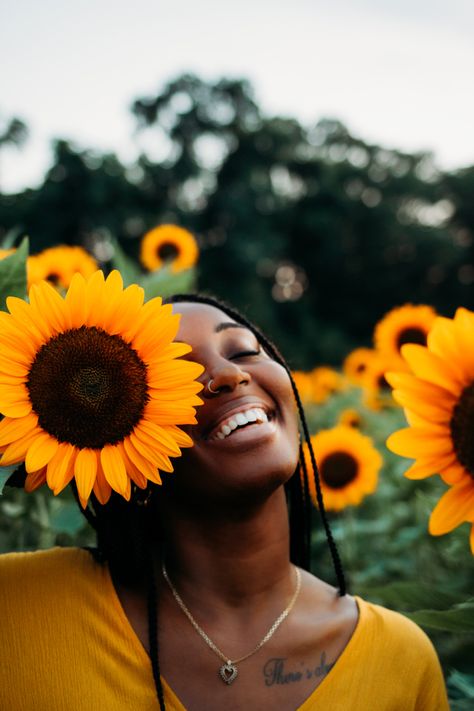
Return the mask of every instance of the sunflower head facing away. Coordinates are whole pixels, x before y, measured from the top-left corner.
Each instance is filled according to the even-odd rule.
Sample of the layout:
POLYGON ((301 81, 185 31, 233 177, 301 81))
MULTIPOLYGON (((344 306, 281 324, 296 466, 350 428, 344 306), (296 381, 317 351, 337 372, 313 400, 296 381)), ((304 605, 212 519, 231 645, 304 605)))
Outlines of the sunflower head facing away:
MULTIPOLYGON (((325 507, 329 510, 338 511, 350 505, 358 505, 366 495, 374 492, 377 487, 379 471, 382 465, 382 458, 369 437, 362 435, 359 431, 344 425, 339 425, 329 430, 324 430, 311 437, 311 441, 319 471, 322 491, 325 507)), ((313 503, 317 505, 315 484, 313 476, 309 476, 309 487, 313 503)), ((305 452, 305 458, 309 472, 311 472, 311 464, 307 448, 305 452)))
POLYGON ((412 305, 408 304, 393 309, 384 316, 375 327, 374 336, 375 347, 385 359, 391 361, 393 369, 400 370, 406 370, 406 364, 401 355, 401 349, 407 343, 422 345, 426 345, 427 337, 436 317, 436 312, 432 307, 424 305, 412 305))
POLYGON ((46 280, 55 287, 61 289, 68 289, 74 275, 78 273, 87 278, 91 276, 98 268, 97 262, 86 250, 79 246, 58 245, 43 251, 28 258, 27 269, 29 287, 42 281, 46 280))
POLYGON ((0 312, 0 411, 5 417, 0 423, 0 466, 24 462, 27 473, 25 488, 30 492, 45 483, 57 494, 74 478, 81 504, 85 506, 92 490, 100 503, 106 503, 113 490, 129 500, 132 483, 143 490, 148 482, 161 483, 159 469, 169 472, 173 470, 170 457, 181 456, 180 447, 192 446, 192 441, 177 425, 195 424, 195 407, 201 403, 196 394, 203 388, 195 379, 203 370, 202 366, 179 358, 192 350, 187 344, 174 342, 179 323, 179 315, 172 314, 172 305, 163 305, 159 297, 143 303, 143 289, 133 284, 124 290, 120 273, 114 270, 105 281, 100 270, 87 280, 76 274, 64 299, 50 284, 44 281, 30 289, 29 303, 15 297, 7 298, 8 313, 0 312))
POLYGON ((172 272, 176 273, 190 268, 195 265, 199 252, 195 238, 188 230, 175 225, 167 224, 156 227, 145 234, 141 242, 140 261, 148 271, 155 271, 166 266, 170 266, 172 272))
MULTIPOLYGON (((427 345, 405 345, 402 349, 402 354, 411 370, 411 373, 388 373, 387 378, 394 389, 393 396, 404 409, 410 427, 392 434, 387 441, 387 447, 397 454, 416 460, 404 474, 410 479, 422 479, 437 473, 449 487, 430 515, 429 530, 432 535, 443 535, 464 522, 474 523, 474 313, 462 308, 457 310, 454 319, 438 317, 428 336, 427 345)), ((471 528, 471 549, 474 555, 474 524, 471 528)))

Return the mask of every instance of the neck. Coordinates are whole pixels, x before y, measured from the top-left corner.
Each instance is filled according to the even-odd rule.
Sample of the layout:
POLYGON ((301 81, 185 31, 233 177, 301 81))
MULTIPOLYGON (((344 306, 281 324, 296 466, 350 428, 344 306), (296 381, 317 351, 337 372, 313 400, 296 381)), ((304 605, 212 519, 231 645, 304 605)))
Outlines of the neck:
POLYGON ((207 606, 215 606, 231 608, 244 608, 266 598, 274 592, 279 594, 294 585, 294 576, 289 559, 289 534, 288 517, 284 492, 282 487, 260 504, 229 516, 228 510, 211 517, 208 511, 200 517, 198 505, 194 511, 177 511, 173 505, 168 510, 165 521, 166 531, 166 540, 172 542, 166 547, 165 558, 170 578, 188 600, 205 601, 207 606))

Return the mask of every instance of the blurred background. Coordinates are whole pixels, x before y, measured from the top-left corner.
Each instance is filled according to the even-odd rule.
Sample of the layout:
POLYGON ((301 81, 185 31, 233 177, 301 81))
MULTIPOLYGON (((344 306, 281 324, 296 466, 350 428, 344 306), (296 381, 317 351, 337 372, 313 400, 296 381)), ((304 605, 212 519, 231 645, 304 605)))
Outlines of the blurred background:
MULTIPOLYGON (((447 537, 433 538, 426 532, 429 513, 446 487, 436 478, 420 483, 402 477, 409 463, 385 449, 386 436, 404 425, 403 413, 378 382, 366 395, 340 366, 355 347, 372 347, 374 326, 390 310, 403 304, 427 304, 448 317, 461 305, 474 310, 474 149, 473 132, 474 6, 470 0, 373 0, 295 0, 291 3, 243 0, 233 4, 204 0, 199 3, 140 0, 121 6, 110 0, 67 4, 54 0, 21 0, 1 10, 0 181, 0 242, 28 235, 32 255, 57 245, 82 245, 103 268, 137 264, 143 234, 158 225, 172 223, 192 232, 201 252, 194 276, 199 287, 235 304, 272 337, 299 375, 298 384, 306 402, 312 432, 345 424, 369 438, 384 460, 376 493, 330 514, 353 591, 411 614, 426 627, 436 644, 447 676, 453 710, 474 708, 472 589, 473 578, 466 523, 447 537), (463 606, 471 598, 470 617, 463 606)), ((29 496, 8 487, 0 505, 0 550, 92 543, 92 536, 69 493, 56 498, 40 490, 29 496)), ((320 526, 314 528, 314 570, 331 581, 332 572, 320 526)), ((383 367, 375 375, 383 381, 383 367)))
POLYGON ((408 2, 295 0, 292 4, 247 0, 226 8, 214 1, 166 3, 139 0, 122 8, 108 0, 66 6, 58 0, 21 1, 3 11, 1 52, 3 68, 0 107, 0 236, 14 227, 29 235, 32 253, 58 243, 84 245, 102 264, 111 257, 110 235, 114 235, 128 253, 135 256, 142 233, 160 222, 176 222, 196 234, 201 250, 199 284, 245 309, 278 342, 295 367, 308 367, 317 361, 337 364, 351 347, 369 342, 373 324, 392 306, 409 301, 429 303, 449 315, 456 305, 474 306, 473 209, 474 169, 472 70, 474 66, 474 8, 469 0, 454 0, 449 9, 441 0, 408 2))

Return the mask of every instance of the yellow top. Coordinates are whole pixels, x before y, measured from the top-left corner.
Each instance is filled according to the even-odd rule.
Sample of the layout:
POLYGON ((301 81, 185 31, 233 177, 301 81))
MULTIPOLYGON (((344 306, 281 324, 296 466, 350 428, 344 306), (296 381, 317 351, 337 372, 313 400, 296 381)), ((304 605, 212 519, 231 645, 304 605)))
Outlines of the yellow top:
MULTIPOLYGON (((157 711, 159 707, 155 693, 150 660, 129 622, 118 599, 107 568, 95 563, 91 555, 83 549, 56 549, 31 553, 12 553, 0 556, 0 709, 7 711, 157 711)), ((335 711, 449 711, 442 675, 435 651, 426 635, 413 623, 401 615, 357 598, 360 614, 359 621, 350 641, 327 676, 297 711, 327 710, 335 711)), ((185 711, 183 705, 164 681, 166 708, 170 711, 185 711)))

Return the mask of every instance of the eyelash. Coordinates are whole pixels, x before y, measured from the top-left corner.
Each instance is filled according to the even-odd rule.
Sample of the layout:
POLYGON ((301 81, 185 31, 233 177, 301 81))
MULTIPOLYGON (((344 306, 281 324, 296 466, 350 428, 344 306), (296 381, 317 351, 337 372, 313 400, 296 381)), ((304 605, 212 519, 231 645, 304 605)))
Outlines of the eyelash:
POLYGON ((229 358, 231 360, 240 358, 248 356, 255 356, 260 355, 261 351, 260 350, 256 351, 252 351, 248 350, 250 351, 245 351, 239 352, 233 355, 229 358))

